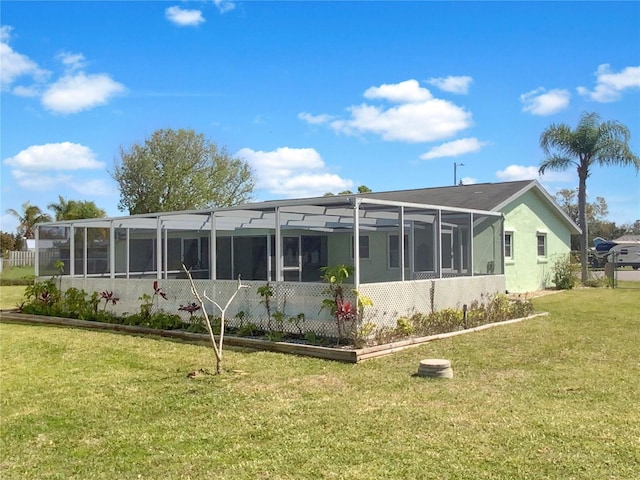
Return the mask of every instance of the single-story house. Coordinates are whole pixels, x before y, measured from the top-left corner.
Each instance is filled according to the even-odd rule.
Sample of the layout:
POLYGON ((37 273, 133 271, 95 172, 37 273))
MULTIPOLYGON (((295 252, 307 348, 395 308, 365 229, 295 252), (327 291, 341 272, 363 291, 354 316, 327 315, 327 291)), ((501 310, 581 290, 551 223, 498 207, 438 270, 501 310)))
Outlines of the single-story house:
POLYGON ((230 316, 264 325, 267 317, 263 300, 256 290, 268 282, 274 289, 271 309, 281 311, 287 319, 303 314, 307 330, 330 335, 334 326, 329 311, 320 309, 328 287, 321 280, 323 266, 350 265, 355 270, 348 280, 350 289, 373 300, 366 317, 378 326, 394 326, 400 316, 462 306, 507 291, 525 292, 550 286, 550 266, 555 255, 569 253, 570 235, 579 230, 536 181, 457 186, 250 203, 234 207, 46 223, 37 228, 36 274, 42 277, 61 273, 57 268, 63 263, 61 279, 63 288, 74 287, 88 291, 113 291, 122 301, 113 307, 121 312, 136 312, 144 294, 152 294, 155 281, 167 298, 158 299, 158 307, 175 313, 181 305, 194 301, 182 265, 189 269, 199 289, 223 304, 236 288, 238 276, 251 287, 240 292, 230 309, 230 316), (43 247, 44 241, 53 240, 53 247, 43 247))
POLYGON ((403 201, 410 199, 416 202, 462 208, 475 208, 483 210, 502 213, 504 217, 504 273, 506 281, 506 291, 514 293, 525 293, 552 287, 553 274, 552 269, 554 261, 558 258, 569 253, 571 244, 571 234, 580 234, 580 229, 538 182, 534 180, 466 185, 388 192, 374 193, 369 195, 375 198, 403 201))

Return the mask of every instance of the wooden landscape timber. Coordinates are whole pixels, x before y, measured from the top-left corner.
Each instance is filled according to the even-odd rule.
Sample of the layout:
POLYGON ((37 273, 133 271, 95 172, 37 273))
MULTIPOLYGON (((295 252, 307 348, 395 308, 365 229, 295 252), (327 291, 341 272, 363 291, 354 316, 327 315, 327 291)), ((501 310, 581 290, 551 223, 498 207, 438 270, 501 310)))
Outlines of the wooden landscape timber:
MULTIPOLYGON (((230 336, 225 337, 225 343, 230 346, 255 350, 262 350, 317 358, 355 364, 368 360, 388 355, 432 341, 519 322, 548 314, 544 312, 520 318, 487 324, 472 328, 445 333, 421 337, 414 337, 390 343, 356 349, 345 347, 328 347, 288 342, 276 342, 262 339, 230 336)), ((163 330, 145 327, 54 317, 24 314, 6 310, 0 312, 0 322, 39 325, 50 325, 99 330, 140 335, 156 336, 176 339, 196 344, 210 345, 210 338, 208 334, 195 333, 178 330, 163 330)))

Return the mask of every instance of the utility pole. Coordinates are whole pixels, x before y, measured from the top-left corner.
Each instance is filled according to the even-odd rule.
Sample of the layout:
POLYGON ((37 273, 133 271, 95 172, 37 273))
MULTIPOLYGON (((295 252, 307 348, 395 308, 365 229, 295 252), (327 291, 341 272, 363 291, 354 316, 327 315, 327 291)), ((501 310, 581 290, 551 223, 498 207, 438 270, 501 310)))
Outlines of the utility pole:
POLYGON ((462 163, 458 163, 454 162, 454 181, 453 185, 456 186, 457 184, 457 167, 460 166, 464 166, 464 164, 462 163))

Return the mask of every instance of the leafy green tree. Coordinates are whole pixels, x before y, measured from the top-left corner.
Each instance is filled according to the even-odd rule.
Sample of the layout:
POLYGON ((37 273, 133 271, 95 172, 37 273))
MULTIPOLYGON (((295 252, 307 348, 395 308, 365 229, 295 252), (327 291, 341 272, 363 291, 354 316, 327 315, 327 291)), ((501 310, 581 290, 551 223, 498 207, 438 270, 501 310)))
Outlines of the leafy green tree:
POLYGON ((21 213, 13 209, 7 209, 7 213, 12 215, 19 220, 19 224, 17 230, 21 237, 28 239, 32 239, 35 238, 35 227, 37 223, 48 222, 52 220, 51 216, 47 213, 43 213, 39 207, 32 205, 28 202, 23 203, 21 213))
POLYGON ((129 149, 120 148, 120 161, 115 162, 112 177, 118 182, 120 189, 119 209, 134 214, 207 208, 212 207, 226 207, 249 201, 254 185, 251 169, 245 161, 231 156, 226 150, 209 141, 202 135, 190 130, 161 129, 156 131, 141 144, 135 144, 129 149))
POLYGON ((65 220, 73 220, 91 218, 101 218, 106 216, 106 212, 102 209, 98 208, 93 201, 73 200, 67 200, 60 196, 58 203, 51 203, 46 207, 50 210, 54 212, 56 221, 65 220))
MULTIPOLYGON (((578 193, 578 189, 562 189, 555 194, 555 200, 565 212, 574 222, 579 223, 579 209, 577 199, 578 193)), ((607 202, 603 197, 596 197, 596 201, 591 203, 586 203, 586 210, 587 220, 589 224, 599 221, 604 221, 609 213, 607 202)))
POLYGON ((540 145, 546 157, 539 166, 539 173, 543 174, 548 170, 556 170, 560 171, 575 167, 579 177, 578 194, 578 224, 582 230, 580 236, 581 280, 586 283, 588 277, 588 229, 586 193, 586 182, 591 173, 591 167, 595 165, 606 166, 616 165, 631 166, 635 167, 637 173, 640 169, 640 158, 632 152, 629 145, 630 133, 628 127, 616 121, 601 122, 598 113, 584 113, 581 117, 575 130, 564 124, 553 124, 543 131, 540 137, 540 145))
MULTIPOLYGON (((368 193, 373 191, 368 187, 364 185, 362 185, 358 187, 358 189, 357 193, 368 193)), ((350 190, 346 190, 338 193, 338 195, 345 195, 352 194, 354 193, 350 190)), ((335 194, 331 192, 327 192, 322 196, 334 196, 335 194)))
POLYGON ((0 253, 4 254, 5 252, 10 251, 16 251, 16 239, 14 235, 10 233, 2 231, 0 234, 0 253))

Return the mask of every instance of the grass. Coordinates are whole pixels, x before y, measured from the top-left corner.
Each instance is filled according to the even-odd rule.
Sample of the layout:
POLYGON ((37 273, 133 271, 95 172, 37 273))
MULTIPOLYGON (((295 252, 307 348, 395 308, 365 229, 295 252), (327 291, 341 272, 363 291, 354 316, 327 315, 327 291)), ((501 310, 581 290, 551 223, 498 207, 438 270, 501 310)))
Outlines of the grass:
POLYGON ((0 310, 9 309, 14 309, 16 305, 20 303, 24 300, 25 286, 19 286, 16 285, 12 286, 0 286, 0 310))
POLYGON ((640 325, 637 302, 640 285, 635 288, 572 290, 534 299, 537 309, 551 312, 547 317, 436 342, 356 366, 265 352, 225 351, 225 374, 187 378, 187 373, 203 367, 213 370, 213 355, 209 348, 156 339, 53 327, 0 324, 0 385, 1 441, 0 478, 88 479, 93 478, 198 479, 203 478, 260 479, 634 479, 640 469, 640 364, 638 360, 640 325), (422 358, 450 358, 456 376, 451 380, 423 379, 414 375, 422 358))
POLYGON ((2 272, 0 272, 0 285, 25 285, 33 282, 35 275, 34 266, 19 266, 15 267, 9 267, 3 268, 2 272))

